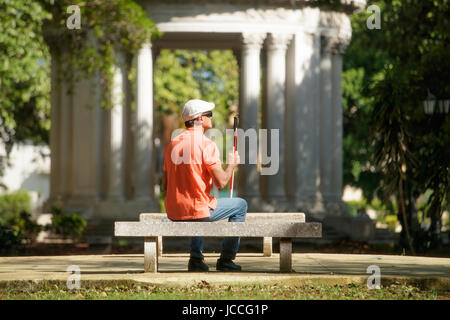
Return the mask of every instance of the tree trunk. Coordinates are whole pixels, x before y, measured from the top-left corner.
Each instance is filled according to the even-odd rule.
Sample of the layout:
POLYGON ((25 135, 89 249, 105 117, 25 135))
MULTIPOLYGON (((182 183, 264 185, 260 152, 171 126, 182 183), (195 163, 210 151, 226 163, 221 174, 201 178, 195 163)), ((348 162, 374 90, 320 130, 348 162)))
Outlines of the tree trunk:
POLYGON ((431 245, 430 243, 431 248, 440 248, 442 244, 441 229, 441 202, 438 188, 435 188, 433 196, 432 204, 430 207, 430 216, 431 220, 430 231, 431 245))
POLYGON ((403 182, 401 178, 400 177, 399 184, 399 188, 398 205, 398 209, 401 213, 403 223, 402 228, 404 230, 406 237, 409 249, 412 255, 415 255, 415 251, 410 234, 409 226, 407 217, 403 187, 403 182))

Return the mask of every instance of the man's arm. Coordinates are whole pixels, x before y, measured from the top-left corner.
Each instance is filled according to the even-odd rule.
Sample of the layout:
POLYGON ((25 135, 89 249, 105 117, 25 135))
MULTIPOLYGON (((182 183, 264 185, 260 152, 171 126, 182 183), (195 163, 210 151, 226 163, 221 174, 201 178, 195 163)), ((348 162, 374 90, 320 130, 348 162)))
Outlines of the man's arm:
POLYGON ((233 173, 233 169, 239 164, 240 160, 239 156, 237 151, 236 150, 233 156, 233 152, 230 153, 228 159, 229 166, 224 171, 221 166, 216 166, 212 168, 211 173, 213 177, 213 181, 216 186, 220 189, 224 188, 230 180, 233 173))

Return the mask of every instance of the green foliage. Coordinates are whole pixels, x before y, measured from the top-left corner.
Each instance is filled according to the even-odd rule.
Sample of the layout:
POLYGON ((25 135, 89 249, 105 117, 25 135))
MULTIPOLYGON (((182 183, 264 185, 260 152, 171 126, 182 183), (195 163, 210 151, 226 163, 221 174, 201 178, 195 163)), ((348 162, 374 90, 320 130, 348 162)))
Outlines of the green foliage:
POLYGON ((190 99, 201 98, 199 85, 195 80, 193 73, 195 58, 192 58, 193 53, 191 51, 179 50, 172 51, 165 49, 161 51, 156 63, 154 74, 155 98, 155 106, 157 111, 169 114, 175 114, 179 115, 182 107, 186 101, 190 99))
POLYGON ((32 239, 40 230, 40 226, 31 219, 31 199, 28 193, 24 190, 20 190, 15 192, 4 194, 0 196, 0 225, 11 228, 15 231, 17 231, 24 237, 32 239))
POLYGON ((358 212, 367 212, 367 210, 372 209, 377 212, 377 218, 387 215, 396 213, 395 203, 390 203, 386 204, 386 203, 379 200, 374 200, 368 201, 367 199, 358 200, 345 201, 348 206, 350 215, 357 216, 358 212))
POLYGON ((358 212, 365 211, 369 207, 366 200, 364 199, 360 200, 356 200, 348 201, 344 202, 348 205, 349 211, 349 215, 356 217, 358 214, 358 212))
POLYGON ((437 115, 429 116, 424 113, 423 103, 429 90, 440 99, 448 99, 450 91, 450 35, 448 31, 450 8, 450 1, 423 1, 415 0, 405 1, 385 0, 386 6, 383 12, 384 37, 378 39, 374 44, 384 47, 390 62, 385 70, 384 75, 370 91, 375 98, 371 121, 375 160, 383 175, 383 188, 386 194, 395 195, 398 200, 400 218, 410 245, 408 221, 411 217, 414 198, 430 189, 432 193, 429 199, 428 213, 432 220, 429 237, 435 237, 432 242, 439 243, 440 217, 443 211, 448 205, 450 178, 449 162, 450 156, 450 119, 448 115, 437 115))
POLYGON ((0 255, 14 255, 20 252, 23 248, 21 240, 20 232, 11 228, 0 225, 0 255))
MULTIPOLYGON (((146 13, 134 0, 93 0, 89 1, 77 0, 0 0, 0 147, 5 149, 1 154, 8 155, 14 143, 26 140, 30 140, 36 143, 48 143, 50 123, 50 58, 61 61, 63 69, 59 71, 57 82, 73 83, 97 73, 100 77, 100 85, 104 86, 102 103, 106 107, 110 106, 109 95, 112 79, 112 67, 116 61, 116 52, 120 51, 125 53, 125 59, 129 66, 129 77, 133 85, 135 72, 132 61, 135 53, 152 36, 158 36, 154 23, 148 19, 146 13), (69 5, 78 5, 81 12, 81 29, 69 30, 65 24, 70 15, 66 10, 69 5)), ((0 176, 7 162, 7 157, 0 156, 0 176)))
POLYGON ((368 30, 366 20, 370 13, 363 12, 352 16, 353 38, 345 56, 343 78, 344 138, 344 183, 363 188, 365 198, 370 200, 375 195, 398 212, 398 219, 402 224, 402 242, 407 243, 413 253, 411 236, 421 231, 409 230, 409 226, 418 224, 411 220, 415 210, 415 199, 421 194, 429 192, 427 205, 420 204, 421 210, 425 210, 434 223, 430 229, 430 234, 438 234, 440 215, 448 206, 450 174, 449 170, 450 148, 449 116, 438 115, 428 116, 424 113, 423 102, 429 89, 439 99, 448 99, 450 95, 450 85, 448 80, 450 73, 450 42, 448 30, 450 11, 450 1, 384 0, 376 3, 381 9, 381 29, 368 30), (397 201, 391 202, 394 196, 397 201))
MULTIPOLYGON (((5 148, 0 154, 8 154, 16 141, 30 140, 36 143, 48 143, 49 118, 50 108, 49 103, 50 85, 49 76, 50 70, 48 49, 43 40, 42 32, 43 22, 51 16, 43 8, 39 1, 17 0, 0 0, 0 148, 5 148)), ((0 155, 0 176, 6 163, 6 158, 0 155)))
POLYGON ((354 217, 358 216, 358 213, 362 212, 366 212, 366 214, 368 210, 376 210, 376 221, 381 223, 387 225, 389 229, 393 232, 395 232, 396 228, 399 223, 397 213, 397 207, 395 202, 393 203, 389 202, 387 203, 377 200, 368 201, 365 199, 361 200, 349 201, 345 201, 349 208, 349 214, 354 217))
MULTIPOLYGON (((378 168, 374 165, 372 156, 374 147, 370 124, 371 114, 373 110, 374 98, 370 91, 375 81, 382 79, 384 72, 384 67, 389 61, 384 49, 373 44, 382 36, 380 30, 369 30, 366 26, 366 20, 370 14, 363 12, 351 16, 353 33, 351 42, 345 53, 342 79, 343 107, 343 124, 344 128, 343 147, 343 171, 344 185, 351 185, 362 189, 364 197, 370 201, 375 195, 380 186, 381 175, 378 168)), ((383 5, 379 4, 383 9, 383 5)))
POLYGON ((391 231, 395 231, 396 227, 398 224, 399 223, 397 215, 388 215, 384 216, 382 221, 386 224, 388 225, 388 227, 391 231))
POLYGON ((86 226, 86 221, 74 213, 69 215, 65 215, 54 217, 52 220, 52 230, 57 234, 63 235, 64 239, 68 237, 75 239, 79 239, 81 236, 86 226))
POLYGON ((111 107, 110 90, 113 79, 113 69, 118 60, 118 52, 125 54, 125 61, 128 66, 128 75, 134 83, 135 73, 133 59, 140 48, 153 37, 159 36, 154 23, 147 17, 147 13, 133 0, 94 0, 90 1, 78 0, 41 0, 46 4, 45 8, 52 14, 52 19, 45 27, 45 38, 51 49, 53 58, 54 57, 62 62, 61 80, 68 81, 78 81, 98 73, 103 95, 102 103, 104 107, 111 107), (69 16, 66 11, 67 6, 76 5, 80 7, 81 24, 80 29, 68 29, 65 22, 69 16))
POLYGON ((14 254, 22 249, 22 241, 33 241, 37 235, 41 231, 41 227, 36 222, 31 219, 31 199, 29 195, 26 191, 20 190, 15 192, 1 195, 0 198, 0 243, 2 244, 0 253, 5 254, 14 254))
POLYGON ((19 190, 17 191, 0 195, 0 223, 3 223, 15 217, 19 216, 20 212, 27 212, 31 211, 31 198, 28 192, 24 190, 19 190))
POLYGON ((214 115, 213 119, 215 127, 221 129, 225 129, 230 106, 237 105, 238 93, 238 80, 239 72, 237 62, 230 50, 221 51, 217 50, 208 51, 168 50, 161 50, 160 54, 156 62, 154 84, 155 82, 155 106, 160 113, 163 113, 180 115, 181 109, 186 101, 196 98, 214 102, 216 106, 214 110, 214 115))
POLYGON ((53 216, 51 225, 46 229, 53 232, 56 234, 61 235, 65 238, 63 239, 69 238, 77 240, 81 237, 88 223, 81 217, 76 214, 63 214, 61 209, 54 207, 52 210, 53 216))

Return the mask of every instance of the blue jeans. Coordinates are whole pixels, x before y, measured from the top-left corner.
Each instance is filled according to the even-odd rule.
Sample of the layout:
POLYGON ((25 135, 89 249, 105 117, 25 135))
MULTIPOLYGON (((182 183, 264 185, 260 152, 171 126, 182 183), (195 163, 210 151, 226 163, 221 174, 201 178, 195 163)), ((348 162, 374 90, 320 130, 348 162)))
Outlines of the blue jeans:
MULTIPOLYGON (((241 198, 221 198, 216 200, 218 201, 217 206, 215 210, 210 209, 211 217, 192 220, 188 221, 211 222, 221 220, 228 218, 228 222, 244 222, 247 211, 247 201, 241 198)), ((239 248, 240 241, 240 237, 225 237, 222 243, 221 259, 234 259, 239 248)), ((203 259, 203 237, 192 237, 190 241, 191 252, 190 253, 191 258, 198 258, 203 259)))

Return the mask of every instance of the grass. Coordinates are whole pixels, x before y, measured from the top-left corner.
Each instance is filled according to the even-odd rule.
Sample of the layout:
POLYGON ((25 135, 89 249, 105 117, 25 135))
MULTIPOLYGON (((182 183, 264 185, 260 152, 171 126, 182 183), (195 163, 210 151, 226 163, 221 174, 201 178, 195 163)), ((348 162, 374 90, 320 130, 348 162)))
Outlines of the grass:
POLYGON ((0 300, 10 300, 14 299, 25 300, 119 300, 161 300, 193 299, 200 300, 226 300, 230 299, 243 300, 257 299, 262 300, 307 300, 311 299, 326 300, 366 300, 370 299, 381 300, 421 300, 450 299, 450 291, 440 292, 433 289, 426 290, 407 283, 396 282, 383 286, 379 289, 368 289, 366 285, 362 284, 329 285, 325 284, 305 284, 293 286, 273 284, 233 285, 213 285, 203 280, 196 285, 181 287, 170 287, 159 285, 131 282, 123 284, 117 283, 98 285, 91 285, 77 289, 69 290, 64 282, 54 283, 46 281, 41 283, 23 282, 19 285, 3 285, 0 289, 0 300))

